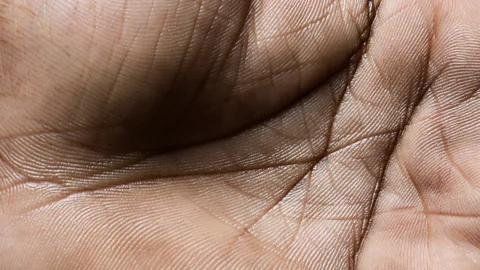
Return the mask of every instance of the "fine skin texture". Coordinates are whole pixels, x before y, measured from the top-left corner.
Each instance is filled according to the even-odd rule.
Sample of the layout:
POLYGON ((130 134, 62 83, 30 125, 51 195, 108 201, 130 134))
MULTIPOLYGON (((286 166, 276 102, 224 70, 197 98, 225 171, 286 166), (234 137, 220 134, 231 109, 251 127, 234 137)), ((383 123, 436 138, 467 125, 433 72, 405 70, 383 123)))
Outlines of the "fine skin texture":
POLYGON ((480 34, 480 0, 98 0, 62 1, 0 0, 0 269, 436 269, 480 269, 480 34))

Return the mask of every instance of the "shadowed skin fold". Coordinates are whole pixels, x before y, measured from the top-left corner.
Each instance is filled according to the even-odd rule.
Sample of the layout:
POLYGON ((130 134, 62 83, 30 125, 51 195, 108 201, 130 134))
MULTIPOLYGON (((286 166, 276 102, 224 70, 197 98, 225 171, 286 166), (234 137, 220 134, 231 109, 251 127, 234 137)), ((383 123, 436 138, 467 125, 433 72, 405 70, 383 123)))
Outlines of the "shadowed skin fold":
POLYGON ((115 0, 54 1, 0 0, 0 269, 428 269, 480 269, 480 1, 474 0, 115 0))

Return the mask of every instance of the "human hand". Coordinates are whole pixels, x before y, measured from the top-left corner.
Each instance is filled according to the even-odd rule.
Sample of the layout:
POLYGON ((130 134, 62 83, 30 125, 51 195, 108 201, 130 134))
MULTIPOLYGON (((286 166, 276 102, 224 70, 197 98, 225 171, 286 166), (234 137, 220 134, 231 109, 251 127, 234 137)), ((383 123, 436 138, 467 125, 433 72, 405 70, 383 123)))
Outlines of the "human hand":
POLYGON ((480 2, 474 0, 428 1, 211 0, 207 1, 140 0, 62 1, 4 1, 0 1, 0 98, 0 269, 149 269, 153 268, 200 269, 259 268, 323 269, 473 269, 479 268, 480 182, 480 108, 478 92, 480 85, 480 2))

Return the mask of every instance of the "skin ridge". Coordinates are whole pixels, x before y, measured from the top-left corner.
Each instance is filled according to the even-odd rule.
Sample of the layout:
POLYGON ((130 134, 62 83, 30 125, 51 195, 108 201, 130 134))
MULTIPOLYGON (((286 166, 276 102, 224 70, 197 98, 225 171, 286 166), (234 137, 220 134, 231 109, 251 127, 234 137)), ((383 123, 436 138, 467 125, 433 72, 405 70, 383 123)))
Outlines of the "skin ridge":
MULTIPOLYGON (((331 153, 328 153, 330 139, 332 135, 333 126, 335 121, 335 117, 341 104, 344 94, 349 87, 354 78, 363 55, 367 53, 369 43, 371 35, 371 28, 375 19, 376 11, 375 0, 365 0, 368 14, 368 22, 363 29, 359 30, 359 46, 353 52, 349 58, 350 60, 341 65, 338 70, 332 71, 326 78, 286 106, 277 111, 273 111, 270 115, 265 118, 260 119, 239 131, 233 131, 222 136, 218 137, 195 144, 182 147, 178 149, 173 149, 160 152, 154 151, 145 152, 147 153, 140 159, 144 160, 158 156, 171 154, 180 151, 184 151, 195 147, 199 145, 209 144, 226 139, 246 131, 287 111, 312 94, 323 84, 346 69, 350 69, 343 88, 343 93, 340 97, 332 113, 332 120, 329 126, 326 136, 327 144, 321 153, 317 154, 315 158, 303 161, 292 163, 311 164, 310 168, 288 187, 285 192, 272 204, 271 209, 285 198, 301 181, 307 175, 311 172, 314 167, 331 153)), ((147 175, 146 179, 142 178, 135 181, 128 179, 106 185, 100 185, 93 187, 76 190, 71 194, 67 195, 67 197, 77 193, 90 192, 113 188, 127 184, 138 182, 142 182, 151 177, 147 175)), ((118 153, 114 150, 110 153, 108 149, 102 149, 102 154, 118 156, 118 153)), ((245 28, 243 27, 239 32, 236 42, 241 38, 245 28)), ((91 146, 87 144, 80 144, 80 146, 91 150, 91 146)), ((208 173, 208 172, 201 175, 219 174, 224 172, 216 172, 208 173)), ((243 231, 248 231, 256 222, 250 225, 243 231)), ((249 11, 245 19, 247 20, 252 11, 249 11)), ((262 215, 257 221, 261 220, 264 215, 262 215)), ((270 208, 263 212, 266 214, 270 208)), ((246 171, 250 169, 242 169, 242 171, 246 171)), ((185 176, 183 173, 178 176, 185 176)), ((282 164, 273 166, 281 166, 282 164)), ((261 168, 253 168, 256 170, 261 168)))
MULTIPOLYGON (((354 49, 352 54, 347 61, 336 70, 331 72, 324 80, 307 91, 301 96, 280 110, 272 112, 270 116, 259 120, 255 123, 253 123, 240 131, 235 131, 221 137, 202 142, 201 144, 206 144, 221 140, 242 132, 270 119, 275 116, 287 111, 313 93, 325 82, 346 69, 349 69, 347 77, 344 84, 342 93, 332 112, 332 119, 327 132, 326 137, 327 144, 323 150, 316 158, 306 162, 309 166, 305 173, 299 176, 268 208, 264 210, 262 215, 261 215, 240 232, 243 234, 248 234, 253 226, 259 222, 266 214, 286 197, 301 182, 303 178, 310 174, 316 165, 329 155, 328 151, 336 116, 345 93, 350 86, 357 73, 358 68, 362 60, 362 56, 366 54, 372 33, 372 27, 376 17, 376 13, 375 0, 365 0, 365 4, 368 8, 368 22, 365 26, 359 33, 359 44, 358 48, 354 49)), ((82 193, 114 188, 122 185, 145 181, 146 179, 142 178, 132 182, 132 179, 124 179, 128 181, 117 182, 107 185, 102 185, 91 188, 87 188, 73 191, 68 193, 54 201, 46 202, 46 204, 40 205, 37 210, 59 202, 82 193)), ((367 229, 364 229, 364 233, 360 236, 361 240, 355 243, 354 251, 351 256, 350 261, 354 265, 361 246, 361 244, 367 229)), ((151 152, 146 154, 150 157, 157 156, 188 149, 195 146, 195 145, 180 148, 160 153, 151 152)), ((374 216, 370 214, 365 227, 369 227, 371 218, 374 216)), ((381 190, 376 190, 373 198, 377 193, 381 190)), ((239 30, 240 36, 243 30, 239 30)), ((371 213, 375 212, 372 209, 371 213)))
MULTIPOLYGON (((348 269, 358 269, 358 258, 361 250, 364 244, 364 240, 365 240, 373 221, 376 205, 380 192, 381 192, 383 180, 385 176, 385 172, 388 165, 385 165, 381 173, 381 177, 377 181, 376 187, 372 193, 371 204, 368 214, 363 223, 362 233, 358 236, 359 240, 354 242, 354 248, 349 259, 350 264, 348 269)), ((367 27, 368 31, 367 36, 364 42, 362 47, 363 49, 362 56, 366 54, 368 50, 373 34, 374 23, 376 22, 380 7, 381 7, 382 0, 376 3, 375 4, 376 0, 367 0, 369 8, 368 10, 369 14, 369 23, 367 27)), ((389 160, 390 160, 393 153, 398 140, 399 135, 402 132, 397 131, 392 142, 390 144, 387 155, 387 162, 384 164, 389 164, 389 160)), ((360 65, 362 57, 361 57, 357 67, 360 65)), ((353 76, 355 76, 357 70, 356 68, 353 76)))
MULTIPOLYGON (((319 87, 330 80, 349 67, 360 62, 361 56, 367 51, 365 51, 370 35, 371 28, 374 18, 375 11, 374 2, 377 0, 364 0, 369 8, 368 9, 368 22, 364 28, 360 31, 358 39, 359 41, 359 46, 353 50, 347 58, 349 59, 335 69, 330 71, 325 77, 325 78, 305 91, 295 99, 290 102, 281 108, 273 111, 264 117, 251 122, 251 123, 239 130, 234 130, 223 135, 219 136, 196 143, 188 144, 178 148, 166 149, 158 153, 150 152, 151 156, 168 154, 189 149, 201 145, 208 144, 223 140, 234 136, 259 125, 273 118, 278 115, 282 114, 289 110, 293 107, 316 91, 319 87)), ((252 9, 253 0, 249 0, 249 9, 243 21, 245 22, 236 34, 231 50, 240 42, 244 35, 246 27, 246 23, 253 14, 252 9)), ((111 154, 118 155, 118 153, 114 150, 110 153, 108 149, 101 149, 102 154, 111 154)), ((92 148, 92 146, 86 143, 85 144, 79 143, 83 147, 92 148)), ((230 57, 228 54, 225 59, 230 57)), ((352 74, 355 75, 355 69, 352 74)), ((347 88, 350 82, 347 82, 347 88)), ((198 96, 197 92, 194 96, 198 96)))
MULTIPOLYGON (((434 36, 436 21, 433 19, 431 32, 428 37, 427 55, 425 63, 422 69, 422 75, 418 87, 419 95, 413 102, 412 106, 405 111, 405 115, 398 131, 396 131, 393 141, 390 143, 386 157, 386 162, 385 162, 373 193, 370 210, 366 219, 367 223, 362 234, 360 236, 360 240, 354 252, 353 262, 349 269, 358 269, 358 265, 359 257, 365 245, 365 241, 372 230, 373 222, 378 205, 380 194, 384 187, 385 181, 386 173, 392 162, 392 159, 403 137, 412 121, 413 117, 424 100, 428 91, 442 72, 442 69, 436 74, 432 76, 430 69, 432 54, 432 45, 434 36)), ((411 92, 409 92, 407 104, 411 102, 412 96, 411 92)), ((381 7, 382 0, 375 10, 377 14, 381 7)))
MULTIPOLYGON (((372 34, 372 28, 375 21, 379 4, 374 3, 377 0, 366 0, 366 4, 368 7, 368 22, 365 28, 359 34, 360 45, 354 51, 347 62, 339 70, 339 72, 346 69, 351 69, 348 73, 344 88, 338 102, 336 104, 332 113, 332 120, 329 126, 326 136, 327 143, 323 151, 314 159, 308 162, 310 165, 308 169, 298 177, 296 179, 268 208, 264 210, 262 215, 257 218, 245 228, 242 230, 241 235, 248 234, 255 225, 262 220, 267 213, 277 205, 300 184, 302 180, 310 174, 317 164, 321 162, 325 158, 329 156, 328 150, 329 148, 336 116, 345 93, 350 86, 356 74, 361 63, 362 58, 368 51, 368 47, 372 34)), ((354 251, 349 261, 351 262, 350 269, 355 269, 356 262, 356 258, 359 252, 365 234, 371 222, 370 219, 373 219, 373 215, 370 215, 367 220, 364 231, 360 237, 361 240, 355 245, 354 251)), ((312 94, 313 90, 318 88, 317 85, 289 105, 277 112, 273 112, 271 116, 258 122, 263 122, 283 112, 288 110, 299 102, 312 94)), ((337 74, 337 72, 333 72, 324 80, 327 81, 337 74)), ((376 190, 372 197, 376 197, 381 190, 376 190)), ((257 122, 246 129, 259 124, 257 122)), ((391 146, 395 145, 396 141, 394 141, 391 146)), ((230 134, 225 137, 231 136, 233 134, 230 134)), ((209 141, 212 142, 220 139, 209 141)), ((371 210, 371 214, 375 211, 371 210)))
MULTIPOLYGON (((172 149, 160 152, 152 151, 146 153, 146 157, 141 159, 152 158, 161 155, 166 155, 181 151, 191 149, 199 145, 209 144, 226 139, 246 131, 267 121, 278 115, 286 112, 303 100, 314 93, 321 85, 340 73, 346 69, 351 69, 345 83, 343 93, 346 92, 355 76, 357 69, 361 62, 362 56, 367 53, 369 41, 371 36, 371 28, 375 19, 376 13, 375 0, 365 0, 365 4, 368 8, 368 22, 364 28, 359 33, 359 45, 348 58, 351 60, 347 61, 336 70, 331 72, 326 78, 299 97, 286 106, 276 111, 274 111, 267 117, 257 120, 241 130, 233 131, 222 136, 176 149, 172 149)), ((316 158, 299 162, 305 164, 312 164, 311 168, 307 170, 305 174, 292 184, 280 198, 272 205, 274 206, 284 198, 302 180, 305 175, 308 175, 317 164, 331 153, 328 153, 329 145, 327 144, 322 153, 317 155, 316 158)), ((332 114, 332 119, 327 136, 326 140, 329 143, 335 119, 334 119, 339 107, 342 102, 343 94, 342 94, 332 114)), ((99 186, 98 189, 112 188, 127 184, 123 181, 115 184, 99 186)), ((237 39, 242 37, 245 28, 243 27, 239 32, 237 39)), ((110 153, 106 152, 101 154, 106 154, 119 155, 114 151, 110 153)), ((215 172, 211 173, 202 173, 206 175, 211 174, 217 174, 222 172, 215 172)), ((85 189, 85 191, 94 191, 98 188, 85 189)), ((85 144, 80 146, 90 149, 89 145, 85 144)), ((245 19, 247 20, 252 11, 249 11, 245 19)), ((142 179, 134 182, 140 182, 146 179, 142 179)), ((129 184, 134 181, 128 181, 129 184)), ((179 175, 184 177, 184 174, 179 175)))

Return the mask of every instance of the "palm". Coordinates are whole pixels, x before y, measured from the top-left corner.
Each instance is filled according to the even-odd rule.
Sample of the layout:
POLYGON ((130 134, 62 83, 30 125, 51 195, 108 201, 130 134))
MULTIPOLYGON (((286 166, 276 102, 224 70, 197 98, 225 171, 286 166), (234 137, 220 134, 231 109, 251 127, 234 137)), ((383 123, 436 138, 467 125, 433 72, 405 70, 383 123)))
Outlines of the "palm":
POLYGON ((327 2, 310 0, 294 1, 150 1, 82 1, 76 6, 51 0, 41 5, 4 4, 0 53, 2 61, 0 212, 0 268, 159 268, 230 268, 239 267, 341 269, 356 265, 361 269, 473 269, 479 266, 479 193, 478 146, 480 123, 477 90, 480 86, 480 19, 475 14, 480 4, 473 0, 451 2, 439 1, 327 2))

